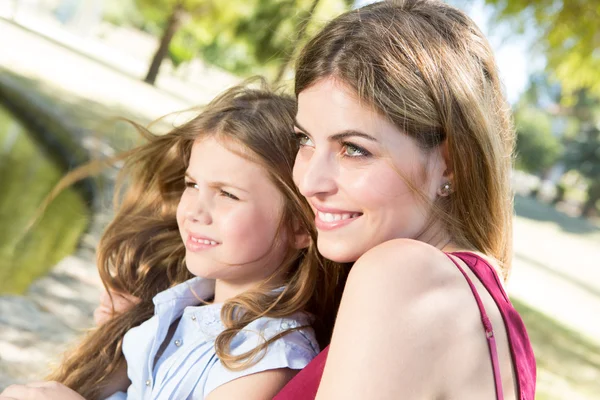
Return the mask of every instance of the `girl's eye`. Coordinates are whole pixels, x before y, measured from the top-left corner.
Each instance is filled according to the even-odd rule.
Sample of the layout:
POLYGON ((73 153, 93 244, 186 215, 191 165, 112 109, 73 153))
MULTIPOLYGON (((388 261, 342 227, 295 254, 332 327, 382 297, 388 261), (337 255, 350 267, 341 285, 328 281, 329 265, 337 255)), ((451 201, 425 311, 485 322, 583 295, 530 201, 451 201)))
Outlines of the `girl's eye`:
POLYGON ((191 181, 185 181, 185 187, 187 188, 196 189, 198 188, 197 184, 191 181))
POLYGON ((226 191, 222 190, 220 190, 220 195, 224 197, 229 198, 233 200, 238 200, 240 199, 236 196, 226 191))
POLYGON ((300 132, 296 132, 295 134, 299 145, 302 146, 313 146, 311 139, 305 134, 300 132))
POLYGON ((351 143, 343 143, 343 146, 345 150, 344 155, 350 157, 367 157, 371 155, 371 153, 359 146, 355 145, 351 143))

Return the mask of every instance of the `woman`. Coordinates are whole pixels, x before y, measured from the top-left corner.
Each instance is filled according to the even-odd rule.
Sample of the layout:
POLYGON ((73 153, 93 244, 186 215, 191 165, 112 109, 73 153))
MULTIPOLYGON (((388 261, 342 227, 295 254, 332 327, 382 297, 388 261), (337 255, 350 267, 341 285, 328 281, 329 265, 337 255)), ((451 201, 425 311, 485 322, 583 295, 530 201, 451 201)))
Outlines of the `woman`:
POLYGON ((317 399, 534 399, 536 362, 523 324, 501 286, 510 271, 512 200, 509 178, 514 132, 489 44, 473 22, 460 11, 439 1, 407 0, 376 3, 344 14, 327 25, 304 49, 297 64, 295 91, 299 100, 296 130, 301 145, 294 168, 295 182, 315 210, 319 252, 336 262, 354 262, 341 303, 329 351, 325 351, 282 390, 276 399, 312 398, 318 387, 317 399))

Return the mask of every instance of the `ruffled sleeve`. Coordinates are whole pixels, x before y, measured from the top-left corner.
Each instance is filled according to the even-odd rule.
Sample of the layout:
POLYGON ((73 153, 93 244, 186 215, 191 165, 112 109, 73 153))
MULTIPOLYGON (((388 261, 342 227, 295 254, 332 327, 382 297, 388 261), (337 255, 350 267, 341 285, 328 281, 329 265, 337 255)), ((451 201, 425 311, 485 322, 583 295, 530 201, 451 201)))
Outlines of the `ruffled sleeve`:
POLYGON ((104 400, 127 400, 127 393, 120 391, 113 394, 104 400))
MULTIPOLYGON (((204 397, 218 387, 233 380, 252 374, 269 370, 284 368, 297 369, 303 369, 320 351, 312 328, 308 327, 291 332, 271 343, 265 351, 259 355, 259 361, 247 368, 240 371, 230 371, 219 360, 212 366, 202 392, 204 397)), ((261 343, 279 333, 292 328, 308 324, 308 319, 304 317, 282 319, 262 318, 250 324, 231 341, 231 352, 235 355, 242 354, 255 348, 261 343)))

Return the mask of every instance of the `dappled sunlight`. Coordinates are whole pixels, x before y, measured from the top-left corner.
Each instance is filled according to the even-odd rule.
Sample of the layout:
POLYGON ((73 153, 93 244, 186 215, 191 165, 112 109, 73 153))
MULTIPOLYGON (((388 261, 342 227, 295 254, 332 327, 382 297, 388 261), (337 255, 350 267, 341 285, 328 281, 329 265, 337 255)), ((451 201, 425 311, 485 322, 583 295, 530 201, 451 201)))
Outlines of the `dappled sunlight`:
POLYGON ((558 322, 518 301, 513 299, 513 303, 523 318, 533 345, 538 365, 538 392, 536 399, 544 400, 583 399, 593 399, 600 391, 600 344, 591 342, 583 338, 577 333, 564 327, 558 322))

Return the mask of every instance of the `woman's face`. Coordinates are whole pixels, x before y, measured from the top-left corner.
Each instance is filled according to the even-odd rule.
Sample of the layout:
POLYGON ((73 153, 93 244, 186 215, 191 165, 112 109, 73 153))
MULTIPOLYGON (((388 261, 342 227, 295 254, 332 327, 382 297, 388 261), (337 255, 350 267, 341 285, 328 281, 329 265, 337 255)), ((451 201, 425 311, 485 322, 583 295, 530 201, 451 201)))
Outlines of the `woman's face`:
POLYGON ((439 187, 448 180, 444 177, 446 167, 439 148, 428 152, 421 150, 415 141, 401 131, 384 117, 360 102, 349 88, 333 78, 326 78, 299 93, 296 129, 301 145, 294 168, 294 179, 301 192, 309 201, 316 215, 315 219, 318 232, 318 247, 321 254, 327 258, 340 262, 353 262, 374 246, 395 238, 409 238, 430 241, 434 227, 427 224, 430 211, 430 202, 425 201, 410 187, 409 182, 432 202, 435 198, 439 187))

